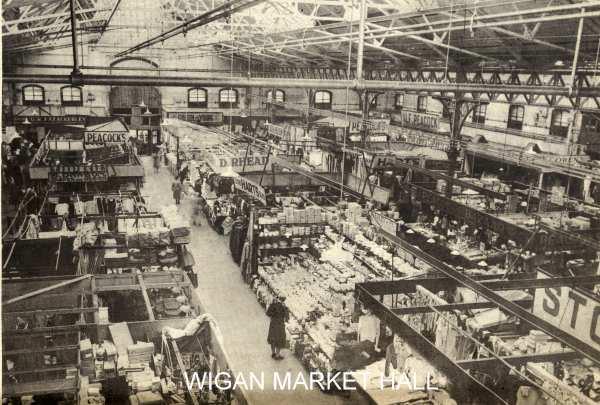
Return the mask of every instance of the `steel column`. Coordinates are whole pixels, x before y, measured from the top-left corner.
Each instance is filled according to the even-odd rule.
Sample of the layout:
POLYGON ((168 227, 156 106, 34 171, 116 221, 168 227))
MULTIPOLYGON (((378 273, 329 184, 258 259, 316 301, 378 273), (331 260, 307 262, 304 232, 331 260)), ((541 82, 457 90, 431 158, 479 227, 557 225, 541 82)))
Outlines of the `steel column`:
POLYGON ((80 76, 81 72, 79 68, 78 54, 77 27, 77 21, 75 9, 75 0, 69 0, 70 13, 71 33, 72 45, 73 65, 73 69, 71 75, 74 76, 80 76))

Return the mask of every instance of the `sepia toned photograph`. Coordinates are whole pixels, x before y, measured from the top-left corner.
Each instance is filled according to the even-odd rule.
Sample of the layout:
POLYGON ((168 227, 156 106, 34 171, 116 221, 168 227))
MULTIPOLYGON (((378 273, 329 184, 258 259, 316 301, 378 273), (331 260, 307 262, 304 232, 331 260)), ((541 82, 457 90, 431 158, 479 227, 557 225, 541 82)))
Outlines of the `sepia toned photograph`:
POLYGON ((0 395, 5 405, 600 405, 600 0, 2 0, 1 298, 0 313, 2 383, 0 395))

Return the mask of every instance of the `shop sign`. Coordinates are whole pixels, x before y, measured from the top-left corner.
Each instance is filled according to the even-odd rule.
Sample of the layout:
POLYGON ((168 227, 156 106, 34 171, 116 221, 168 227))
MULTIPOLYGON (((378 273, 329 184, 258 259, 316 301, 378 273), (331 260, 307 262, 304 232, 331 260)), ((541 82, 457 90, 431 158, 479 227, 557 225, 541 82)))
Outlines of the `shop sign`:
POLYGON ((415 128, 425 128, 433 130, 439 130, 439 116, 435 115, 416 112, 410 111, 403 111, 399 114, 393 114, 393 119, 401 124, 406 127, 415 128))
POLYGON ((243 192, 248 195, 249 195, 260 201, 264 205, 266 205, 266 193, 263 187, 245 178, 241 177, 233 177, 235 188, 243 192))
MULTIPOLYGON (((248 172, 263 171, 265 165, 268 161, 268 157, 265 155, 251 155, 245 156, 244 152, 241 156, 234 157, 230 156, 216 155, 213 154, 208 156, 208 162, 213 170, 218 173, 224 172, 229 168, 237 173, 248 172)), ((268 163, 266 170, 270 170, 270 166, 268 163)))
MULTIPOLYGON (((553 287, 535 290, 533 314, 537 316, 591 346, 596 350, 600 350, 600 302, 588 295, 581 293, 570 287, 562 286, 564 287, 553 287)), ((537 279, 546 279, 550 277, 542 273, 538 273, 537 279)))
POLYGON ((17 122, 22 123, 26 119, 32 124, 50 123, 57 124, 85 124, 86 120, 86 116, 75 115, 55 116, 43 116, 39 115, 27 116, 19 115, 15 117, 17 122))
POLYGON ((449 142, 445 139, 440 139, 440 137, 427 134, 421 131, 409 130, 403 136, 404 142, 424 147, 428 147, 439 150, 445 151, 449 150, 449 142))
POLYGON ((363 122, 361 121, 350 121, 349 126, 349 133, 351 134, 360 133, 362 129, 363 125, 363 122))
POLYGON ((84 145, 92 145, 99 146, 108 144, 112 144, 125 143, 127 140, 128 133, 124 132, 94 131, 86 131, 84 134, 84 145))
POLYGON ((373 135, 368 137, 368 141, 371 142, 387 142, 387 136, 385 135, 373 135))
POLYGON ((370 215, 372 224, 379 227, 385 231, 395 236, 397 233, 397 225, 396 221, 381 213, 376 211, 372 211, 370 215))
POLYGON ((103 182, 108 180, 108 173, 106 165, 98 164, 93 164, 91 165, 68 165, 52 166, 50 169, 50 180, 56 182, 103 182))
POLYGON ((285 133, 284 128, 276 125, 271 124, 267 124, 267 133, 270 135, 277 136, 275 137, 283 138, 285 133))
POLYGON ((371 119, 365 121, 365 126, 370 132, 379 133, 383 133, 387 134, 389 131, 390 123, 390 119, 371 119))

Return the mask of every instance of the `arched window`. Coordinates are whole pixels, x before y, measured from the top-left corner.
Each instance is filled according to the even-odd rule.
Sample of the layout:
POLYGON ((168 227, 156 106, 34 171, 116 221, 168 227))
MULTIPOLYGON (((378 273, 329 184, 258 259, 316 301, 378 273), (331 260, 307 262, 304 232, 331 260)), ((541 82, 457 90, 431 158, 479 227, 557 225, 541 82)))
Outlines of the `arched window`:
POLYGON ((402 93, 398 94, 396 94, 395 97, 394 106, 395 110, 402 110, 404 103, 404 94, 402 93))
MULTIPOLYGON (((285 102, 285 93, 284 91, 280 89, 276 89, 275 92, 275 101, 278 102, 285 102)), ((272 100, 272 95, 273 91, 271 90, 270 89, 267 93, 267 98, 268 100, 272 100)))
POLYGON ((417 99, 417 111, 420 112, 427 112, 427 96, 425 95, 419 95, 417 99))
POLYGON ((556 109, 552 111, 550 130, 550 135, 563 137, 567 137, 568 133, 570 115, 568 110, 556 109))
POLYGON ((66 86, 61 88, 61 104, 65 106, 83 106, 82 92, 81 88, 73 86, 66 86))
POLYGON ((188 108, 207 108, 207 90, 200 88, 193 88, 188 90, 188 108))
POLYGON ((509 109, 508 123, 507 126, 509 129, 522 130, 524 113, 524 107, 521 105, 511 105, 509 109))
POLYGON ((237 90, 230 88, 220 89, 219 96, 219 103, 221 108, 233 108, 237 107, 238 101, 238 94, 237 90))
POLYGON ((314 107, 320 109, 326 109, 328 110, 332 108, 332 96, 331 92, 323 90, 320 90, 315 92, 314 97, 314 107))
POLYGON ((45 92, 43 87, 38 85, 27 85, 22 88, 22 97, 23 105, 43 105, 45 101, 45 92))
POLYGON ((485 124, 485 121, 487 109, 487 104, 479 104, 474 107, 473 112, 472 119, 472 123, 485 124))

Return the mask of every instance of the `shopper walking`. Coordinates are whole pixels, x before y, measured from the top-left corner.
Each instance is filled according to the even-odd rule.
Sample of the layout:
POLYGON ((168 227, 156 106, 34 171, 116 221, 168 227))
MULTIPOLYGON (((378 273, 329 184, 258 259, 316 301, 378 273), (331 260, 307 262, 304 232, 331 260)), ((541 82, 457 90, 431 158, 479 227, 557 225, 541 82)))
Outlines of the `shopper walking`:
POLYGON ((160 171, 161 164, 161 160, 160 156, 158 152, 154 152, 153 157, 153 165, 155 173, 159 173, 160 171))
POLYGON ((176 206, 177 205, 181 204, 180 203, 183 190, 183 186, 180 182, 176 181, 172 184, 173 199, 174 198, 176 206))
POLYGON ((285 301, 285 297, 278 296, 280 297, 275 297, 273 301, 268 308, 266 314, 271 318, 270 322, 267 341, 271 347, 272 354, 271 357, 277 360, 283 359, 280 353, 281 349, 286 346, 286 339, 285 322, 287 322, 289 318, 289 313, 283 302, 285 301))

